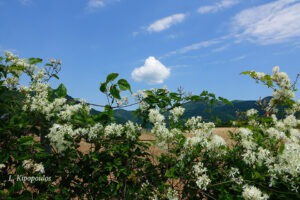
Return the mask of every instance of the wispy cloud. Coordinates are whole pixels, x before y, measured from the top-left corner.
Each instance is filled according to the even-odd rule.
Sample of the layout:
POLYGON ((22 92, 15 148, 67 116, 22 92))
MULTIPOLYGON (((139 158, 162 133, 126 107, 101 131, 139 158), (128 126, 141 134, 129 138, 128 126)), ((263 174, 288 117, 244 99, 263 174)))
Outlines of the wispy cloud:
POLYGON ((239 56, 235 57, 230 60, 232 62, 236 62, 244 59, 248 56, 244 55, 239 56))
POLYGON ((228 36, 223 36, 225 37, 222 37, 210 40, 203 41, 191 44, 176 50, 169 52, 161 57, 162 58, 163 58, 179 54, 185 54, 191 51, 194 51, 199 50, 204 48, 208 48, 221 43, 224 42, 222 41, 228 38, 228 36))
POLYGON ((212 52, 217 53, 218 52, 222 52, 229 48, 231 46, 228 44, 224 44, 226 45, 223 45, 212 50, 212 52))
POLYGON ((110 3, 118 1, 121 1, 119 0, 88 0, 87 5, 87 9, 92 10, 98 9, 103 7, 110 3))
POLYGON ((178 13, 158 20, 154 22, 147 27, 147 31, 150 32, 160 32, 167 29, 176 24, 183 22, 186 17, 186 15, 182 13, 178 13))
POLYGON ((32 3, 31 0, 19 0, 19 2, 23 5, 30 5, 28 4, 32 3))
POLYGON ((105 6, 105 0, 89 0, 87 6, 89 9, 93 9, 103 7, 105 6))
POLYGON ((138 68, 136 68, 132 71, 131 75, 134 81, 140 82, 143 81, 149 84, 159 84, 163 83, 165 79, 169 77, 170 73, 170 68, 168 68, 164 65, 158 60, 155 57, 151 56, 145 60, 145 61, 144 65, 138 68))
POLYGON ((229 8, 239 3, 239 0, 223 0, 213 5, 205 6, 201 6, 203 7, 198 8, 198 13, 202 14, 211 13, 215 13, 224 9, 229 8))
POLYGON ((273 2, 241 11, 241 12, 234 17, 232 21, 233 31, 238 39, 242 40, 244 39, 264 45, 268 44, 272 44, 284 42, 289 41, 296 38, 300 38, 300 4, 299 0, 279 0, 274 2, 273 2))

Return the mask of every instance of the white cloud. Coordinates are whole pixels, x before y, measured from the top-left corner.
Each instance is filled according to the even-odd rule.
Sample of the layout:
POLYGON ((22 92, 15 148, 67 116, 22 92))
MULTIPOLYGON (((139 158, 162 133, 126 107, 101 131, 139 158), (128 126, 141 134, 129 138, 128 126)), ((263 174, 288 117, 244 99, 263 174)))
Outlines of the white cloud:
POLYGON ((249 40, 261 44, 271 44, 285 42, 296 38, 300 38, 300 4, 299 0, 280 0, 273 2, 241 11, 241 12, 234 17, 232 21, 233 31, 237 38, 249 40))
POLYGON ((170 73, 170 68, 168 68, 164 65, 158 60, 155 57, 151 56, 145 60, 145 61, 144 65, 138 68, 136 68, 132 71, 131 75, 134 81, 135 81, 139 82, 144 81, 149 84, 159 84, 163 83, 165 79, 169 77, 170 73))
POLYGON ((198 9, 198 13, 202 14, 211 13, 215 13, 219 11, 224 9, 229 8, 239 3, 239 0, 224 0, 220 1, 220 2, 213 5, 207 6, 203 6, 199 8, 198 9))
POLYGON ((159 32, 167 29, 176 24, 180 23, 185 19, 186 15, 181 13, 177 14, 175 14, 158 20, 148 26, 147 29, 148 32, 159 32))

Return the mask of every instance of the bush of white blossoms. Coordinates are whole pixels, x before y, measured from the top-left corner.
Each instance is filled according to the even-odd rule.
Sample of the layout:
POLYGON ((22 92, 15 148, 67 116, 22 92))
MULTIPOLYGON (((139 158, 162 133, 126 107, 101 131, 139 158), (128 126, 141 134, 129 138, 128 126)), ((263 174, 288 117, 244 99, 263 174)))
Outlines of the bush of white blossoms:
MULTIPOLYGON (((129 121, 124 124, 117 124, 113 122, 105 124, 98 121, 75 123, 74 116, 81 113, 89 117, 90 107, 83 99, 74 104, 70 104, 65 97, 52 97, 49 83, 45 81, 46 73, 44 69, 39 69, 33 64, 6 51, 6 62, 11 66, 22 66, 23 68, 8 67, 6 72, 10 75, 5 77, 2 84, 10 90, 16 90, 24 95, 22 106, 23 111, 27 113, 33 113, 45 119, 43 123, 47 124, 44 136, 49 140, 53 155, 60 157, 71 154, 72 147, 77 157, 69 160, 70 168, 65 169, 64 173, 68 172, 72 180, 66 187, 67 191, 83 198, 87 197, 85 192, 92 192, 88 198, 99 197, 114 197, 118 196, 151 199, 192 199, 204 197, 208 199, 254 199, 299 198, 300 176, 300 133, 299 129, 300 121, 295 117, 295 113, 300 111, 300 101, 294 101, 294 90, 287 74, 279 71, 279 67, 274 67, 272 75, 252 71, 245 73, 273 89, 273 97, 266 108, 266 114, 264 118, 259 115, 257 110, 251 109, 246 112, 249 123, 244 127, 240 127, 236 133, 231 133, 233 143, 229 145, 224 139, 214 133, 215 125, 211 122, 203 122, 200 116, 191 118, 183 121, 184 107, 178 106, 170 109, 168 119, 164 114, 166 109, 161 110, 145 103, 146 93, 140 91, 137 95, 140 100, 140 110, 146 113, 152 126, 149 132, 156 137, 155 144, 164 151, 162 155, 156 157, 158 164, 147 160, 149 154, 140 152, 140 146, 145 145, 137 141, 142 132, 142 127, 129 121), (87 155, 83 155, 74 148, 74 143, 78 143, 83 139, 92 144, 99 151, 92 151, 87 155), (100 176, 95 179, 104 185, 104 192, 94 189, 99 187, 91 183, 78 173, 82 170, 75 167, 81 165, 86 169, 87 177, 100 176), (19 78, 25 72, 31 79, 29 86, 20 86, 19 78), (136 191, 129 191, 129 180, 134 186, 138 181, 143 182, 136 191), (279 105, 286 105, 283 117, 279 118, 277 114, 279 105), (81 186, 76 184, 79 179, 87 184, 81 186), (154 170, 147 176, 146 170, 154 170), (75 190, 72 185, 80 187, 75 190), (116 193, 122 187, 122 191, 116 193)), ((23 159, 20 166, 27 170, 37 173, 47 174, 52 164, 44 160, 44 164, 31 159, 23 159)), ((8 159, 4 162, 0 161, 0 171, 8 170, 8 159)), ((70 197, 61 190, 53 190, 54 196, 70 197)), ((119 98, 117 102, 119 106, 123 100, 119 98)), ((5 186, 1 186, 1 190, 5 190, 5 186)))

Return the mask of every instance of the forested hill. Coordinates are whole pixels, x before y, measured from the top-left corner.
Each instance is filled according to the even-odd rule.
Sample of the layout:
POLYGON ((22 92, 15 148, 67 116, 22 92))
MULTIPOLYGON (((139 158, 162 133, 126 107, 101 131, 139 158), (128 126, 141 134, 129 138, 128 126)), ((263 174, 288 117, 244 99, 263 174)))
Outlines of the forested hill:
MULTIPOLYGON (((229 125, 229 122, 232 121, 237 120, 237 113, 244 112, 252 108, 257 109, 262 114, 261 108, 258 106, 257 101, 253 100, 235 100, 230 102, 234 105, 229 105, 221 102, 217 102, 212 108, 208 104, 201 102, 191 102, 183 104, 185 111, 184 118, 189 118, 193 116, 202 116, 203 120, 207 122, 209 121, 214 122, 220 125, 229 125)), ((116 122, 123 123, 129 120, 138 123, 139 121, 133 113, 135 112, 122 109, 116 109, 115 114, 116 122)), ((94 114, 99 114, 100 112, 92 108, 91 113, 94 114)), ((269 101, 272 97, 267 97, 261 100, 264 101, 269 101)))

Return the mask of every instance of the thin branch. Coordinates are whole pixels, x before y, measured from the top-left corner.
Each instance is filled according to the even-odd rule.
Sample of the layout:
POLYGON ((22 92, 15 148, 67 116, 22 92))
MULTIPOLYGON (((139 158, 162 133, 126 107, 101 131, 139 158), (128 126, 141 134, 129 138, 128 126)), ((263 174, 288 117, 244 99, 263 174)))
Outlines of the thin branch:
MULTIPOLYGON (((115 106, 111 107, 112 109, 117 108, 124 108, 136 105, 140 103, 142 101, 138 101, 140 102, 137 102, 130 104, 122 106, 115 106)), ((93 106, 100 107, 105 107, 105 105, 96 104, 87 102, 86 104, 93 106)))

